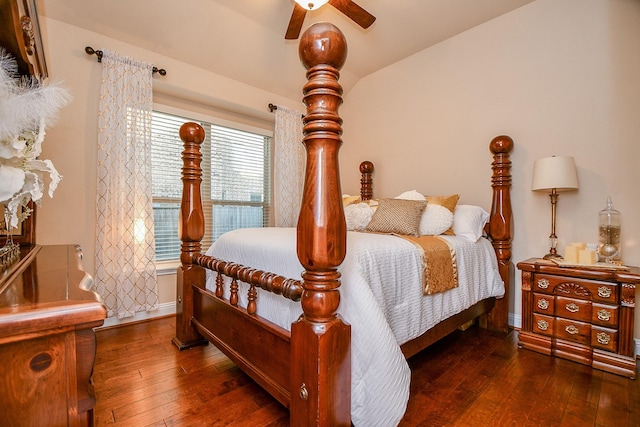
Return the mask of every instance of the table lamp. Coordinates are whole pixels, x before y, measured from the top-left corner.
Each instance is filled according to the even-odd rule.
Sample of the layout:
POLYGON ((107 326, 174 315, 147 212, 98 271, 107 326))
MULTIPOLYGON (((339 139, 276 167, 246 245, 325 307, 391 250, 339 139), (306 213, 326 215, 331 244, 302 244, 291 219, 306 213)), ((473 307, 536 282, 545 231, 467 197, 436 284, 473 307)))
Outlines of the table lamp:
POLYGON ((551 233, 549 237, 550 247, 549 253, 542 258, 547 259, 564 259, 557 252, 557 237, 555 232, 556 224, 556 208, 559 192, 566 191, 575 190, 579 188, 576 168, 574 158, 569 156, 554 156, 536 160, 533 168, 532 191, 550 191, 551 209, 551 233))

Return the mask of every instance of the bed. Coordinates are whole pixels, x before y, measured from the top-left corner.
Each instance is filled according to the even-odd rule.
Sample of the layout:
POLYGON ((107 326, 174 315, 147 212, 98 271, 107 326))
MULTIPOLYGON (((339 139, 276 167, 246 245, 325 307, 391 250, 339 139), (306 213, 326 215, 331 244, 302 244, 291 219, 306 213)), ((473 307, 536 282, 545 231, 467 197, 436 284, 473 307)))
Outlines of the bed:
MULTIPOLYGON (((495 137, 489 145, 492 156, 492 203, 485 238, 478 241, 494 266, 488 274, 498 275, 503 289, 492 286, 432 321, 421 313, 456 304, 465 286, 432 295, 407 297, 390 291, 389 281, 404 279, 415 268, 403 264, 416 247, 402 237, 347 231, 339 176, 338 159, 342 121, 338 114, 342 91, 338 82, 339 72, 346 59, 346 43, 341 32, 333 24, 319 23, 310 27, 300 39, 299 52, 309 80, 302 89, 307 110, 304 120, 304 143, 307 154, 302 206, 296 229, 239 230, 225 234, 204 254, 200 242, 205 232, 200 191, 203 129, 195 123, 184 124, 179 133, 183 142, 183 193, 180 217, 181 265, 178 270, 175 344, 181 349, 211 342, 290 410, 291 426, 394 425, 402 418, 408 397, 410 371, 405 360, 469 321, 478 318, 481 326, 504 332, 508 330, 508 291, 513 281, 511 254, 512 217, 510 197, 512 140, 506 136, 495 137), (366 252, 373 246, 397 249, 397 254, 383 256, 394 261, 384 268, 366 252), (409 327, 392 315, 418 319, 409 327), (369 273, 363 273, 362 260, 369 260, 369 273), (385 293, 396 301, 385 303, 385 293), (239 237, 244 243, 234 243, 239 237)), ((361 163, 361 200, 372 199, 372 163, 361 163)), ((463 253, 470 244, 462 243, 456 250, 463 253)), ((497 282, 484 277, 479 282, 497 282)))

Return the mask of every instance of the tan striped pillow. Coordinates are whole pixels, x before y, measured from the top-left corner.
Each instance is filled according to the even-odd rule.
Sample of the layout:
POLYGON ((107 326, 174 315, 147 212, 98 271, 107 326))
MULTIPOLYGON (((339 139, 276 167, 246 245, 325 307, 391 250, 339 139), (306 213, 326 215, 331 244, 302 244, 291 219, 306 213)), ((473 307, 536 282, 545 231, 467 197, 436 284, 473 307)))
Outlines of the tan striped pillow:
POLYGON ((419 201, 399 199, 380 199, 378 206, 371 220, 367 226, 365 231, 383 233, 391 233, 417 236, 419 233, 419 226, 422 214, 427 205, 427 201, 419 201))

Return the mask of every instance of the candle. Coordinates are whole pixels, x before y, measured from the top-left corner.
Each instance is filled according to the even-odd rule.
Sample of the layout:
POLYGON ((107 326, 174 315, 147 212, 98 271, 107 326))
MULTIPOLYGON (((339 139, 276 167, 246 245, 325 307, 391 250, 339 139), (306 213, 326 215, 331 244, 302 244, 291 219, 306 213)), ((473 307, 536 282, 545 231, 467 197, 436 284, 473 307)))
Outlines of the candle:
POLYGON ((579 250, 578 260, 580 264, 584 264, 588 265, 595 264, 596 260, 596 251, 589 249, 583 249, 579 250))

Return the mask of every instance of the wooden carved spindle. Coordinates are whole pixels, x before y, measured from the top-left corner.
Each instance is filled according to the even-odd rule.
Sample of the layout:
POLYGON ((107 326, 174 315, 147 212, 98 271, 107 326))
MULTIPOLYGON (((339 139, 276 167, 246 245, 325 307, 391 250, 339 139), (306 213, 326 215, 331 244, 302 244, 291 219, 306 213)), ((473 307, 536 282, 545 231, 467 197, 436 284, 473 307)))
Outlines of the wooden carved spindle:
POLYGON ((360 164, 359 169, 361 173, 361 191, 360 195, 362 201, 369 201, 373 196, 373 185, 372 174, 374 170, 374 166, 372 162, 368 161, 364 161, 360 164))
POLYGON ((513 218, 510 198, 511 176, 511 166, 510 153, 515 145, 509 136, 496 136, 490 143, 490 150, 495 158, 492 164, 492 179, 493 195, 492 206, 489 221, 489 233, 497 255, 500 274, 505 284, 505 293, 504 297, 496 301, 496 305, 489 314, 489 324, 491 328, 502 332, 508 332, 508 318, 509 284, 514 282, 514 266, 511 260, 512 252, 513 218))
POLYGON ((341 144, 342 122, 337 110, 342 101, 342 88, 338 82, 339 72, 346 59, 347 48, 345 39, 340 30, 329 22, 316 23, 304 32, 299 45, 299 56, 307 71, 307 82, 303 89, 303 100, 308 110, 304 118, 303 139, 307 155, 304 190, 297 230, 297 255, 305 270, 303 274, 302 317, 292 324, 291 379, 291 426, 350 426, 350 327, 343 322, 337 314, 340 298, 340 273, 336 270, 346 255, 346 224, 342 205, 338 161, 338 152, 341 144))
POLYGON ((235 278, 231 280, 230 290, 230 294, 229 303, 234 306, 238 306, 238 289, 239 287, 236 279, 235 278))
POLYGON ((247 310, 248 314, 255 314, 257 309, 256 298, 257 300, 257 293, 255 285, 251 285, 248 292, 248 297, 247 310))
POLYGON ((172 341, 181 349, 207 343, 191 324, 191 319, 193 315, 193 291, 190 285, 184 284, 200 283, 204 286, 205 270, 201 267, 193 264, 193 258, 200 253, 201 249, 200 241, 204 235, 204 218, 202 212, 202 205, 200 187, 202 171, 201 167, 202 155, 200 147, 205 138, 204 130, 199 124, 189 122, 182 125, 180 129, 180 137, 185 145, 182 154, 183 165, 182 172, 183 189, 179 219, 179 226, 178 233, 181 240, 181 253, 180 257, 181 265, 177 270, 176 335, 172 341))
POLYGON ((223 287, 224 281, 224 277, 222 274, 218 273, 216 275, 216 286, 215 293, 216 297, 221 298, 223 297, 224 288, 223 287))

